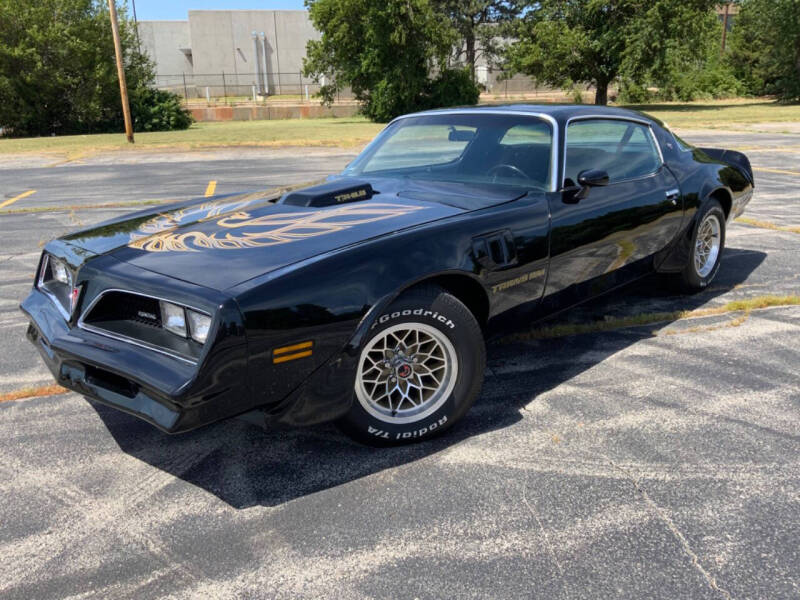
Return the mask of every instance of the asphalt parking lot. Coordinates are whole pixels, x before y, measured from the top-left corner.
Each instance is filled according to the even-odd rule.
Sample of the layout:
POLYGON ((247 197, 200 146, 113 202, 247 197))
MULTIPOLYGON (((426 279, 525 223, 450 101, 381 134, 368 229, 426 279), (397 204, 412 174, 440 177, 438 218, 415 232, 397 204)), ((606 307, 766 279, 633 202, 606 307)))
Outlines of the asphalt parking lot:
MULTIPOLYGON (((172 438, 133 418, 70 394, 0 402, 0 598, 114 597, 303 598, 799 598, 800 587, 800 306, 783 306, 743 313, 725 313, 581 335, 491 344, 483 394, 461 425, 444 437, 408 448, 380 450, 356 446, 331 426, 265 430, 250 418, 238 418, 172 438)), ((0 203, 36 191, 0 208, 0 393, 50 384, 50 376, 24 337, 25 321, 16 306, 29 290, 41 247, 49 238, 133 209, 96 207, 103 204, 201 196, 213 180, 217 193, 259 189, 313 179, 341 168, 354 154, 332 149, 240 150, 169 154, 123 154, 67 162, 21 157, 0 159, 0 203)), ((698 296, 684 297, 654 277, 570 313, 559 320, 589 323, 622 316, 724 306, 733 299, 800 294, 800 234, 738 223, 730 225, 722 268, 712 287, 698 296)), ((746 217, 784 227, 800 227, 800 135, 683 131, 690 143, 745 149, 756 169, 757 188, 746 217)))

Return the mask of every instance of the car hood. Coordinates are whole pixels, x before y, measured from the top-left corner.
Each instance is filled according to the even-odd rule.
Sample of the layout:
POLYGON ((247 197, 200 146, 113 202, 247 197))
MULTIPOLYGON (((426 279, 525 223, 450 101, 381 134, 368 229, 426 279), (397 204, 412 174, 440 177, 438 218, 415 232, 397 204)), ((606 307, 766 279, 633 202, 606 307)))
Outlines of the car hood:
POLYGON ((481 189, 466 185, 384 180, 373 182, 374 194, 369 198, 325 207, 300 206, 282 203, 281 195, 286 189, 197 200, 135 213, 64 237, 64 241, 96 254, 108 254, 117 259, 154 272, 219 290, 225 289, 278 268, 347 246, 404 229, 459 214, 474 208, 512 200, 522 194, 519 188, 497 188, 493 186, 481 189))

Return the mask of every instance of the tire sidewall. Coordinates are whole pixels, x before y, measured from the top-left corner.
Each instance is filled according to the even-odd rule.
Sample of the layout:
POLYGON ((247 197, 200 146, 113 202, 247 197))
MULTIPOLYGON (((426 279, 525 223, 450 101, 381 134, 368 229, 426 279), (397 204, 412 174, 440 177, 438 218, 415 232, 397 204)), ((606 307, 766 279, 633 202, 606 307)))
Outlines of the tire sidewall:
POLYGON ((398 299, 385 311, 376 316, 360 349, 358 365, 360 369, 361 354, 372 339, 391 327, 402 324, 422 323, 436 329, 450 340, 459 365, 455 383, 449 396, 433 413, 418 421, 400 424, 393 424, 382 420, 367 412, 354 391, 351 409, 340 423, 346 432, 362 441, 376 445, 395 445, 413 442, 432 437, 450 428, 469 408, 480 390, 485 363, 485 352, 480 329, 471 313, 457 300, 445 292, 426 298, 421 294, 412 294, 398 299))
POLYGON ((720 205, 717 201, 711 201, 699 213, 693 230, 690 248, 691 252, 685 275, 686 281, 692 288, 699 289, 706 288, 716 276, 721 264, 722 256, 725 248, 726 236, 726 222, 724 213, 720 205), (714 266, 707 276, 704 277, 700 276, 695 267, 694 256, 697 239, 701 226, 709 214, 714 214, 717 218, 720 224, 720 249, 714 266))

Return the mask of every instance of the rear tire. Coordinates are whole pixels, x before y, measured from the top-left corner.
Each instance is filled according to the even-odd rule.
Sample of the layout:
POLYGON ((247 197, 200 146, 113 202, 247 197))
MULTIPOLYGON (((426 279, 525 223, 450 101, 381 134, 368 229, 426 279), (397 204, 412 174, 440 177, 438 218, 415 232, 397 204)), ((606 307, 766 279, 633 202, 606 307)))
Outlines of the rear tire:
POLYGON ((437 286, 426 286, 409 290, 396 300, 380 315, 376 317, 361 349, 351 410, 337 423, 342 430, 357 441, 374 446, 402 445, 433 437, 452 427, 469 409, 479 394, 483 381, 485 365, 485 346, 481 330, 473 314, 455 297, 437 286))
POLYGON ((681 281, 685 290, 692 293, 705 289, 715 277, 719 269, 725 244, 725 215, 719 202, 711 199, 698 213, 692 235, 689 260, 681 273, 681 281))

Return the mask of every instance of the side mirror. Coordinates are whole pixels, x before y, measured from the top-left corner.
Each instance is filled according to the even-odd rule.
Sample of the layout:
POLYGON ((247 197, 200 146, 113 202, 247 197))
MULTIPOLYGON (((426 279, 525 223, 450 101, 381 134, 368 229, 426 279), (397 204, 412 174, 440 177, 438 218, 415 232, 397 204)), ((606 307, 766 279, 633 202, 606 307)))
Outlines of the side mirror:
MULTIPOLYGON (((589 196, 590 187, 605 186, 609 184, 609 176, 607 171, 598 169, 589 169, 580 172, 577 177, 578 181, 578 185, 573 184, 564 189, 563 199, 564 203, 573 204, 589 196)), ((571 182, 568 178, 566 182, 571 182)))
POLYGON ((579 186, 584 188, 588 187, 605 186, 609 184, 609 176, 607 171, 598 169, 588 169, 579 173, 577 178, 579 186))
POLYGON ((469 142, 474 138, 475 132, 471 130, 467 129, 458 130, 454 127, 450 127, 448 138, 449 141, 460 142, 469 142))

